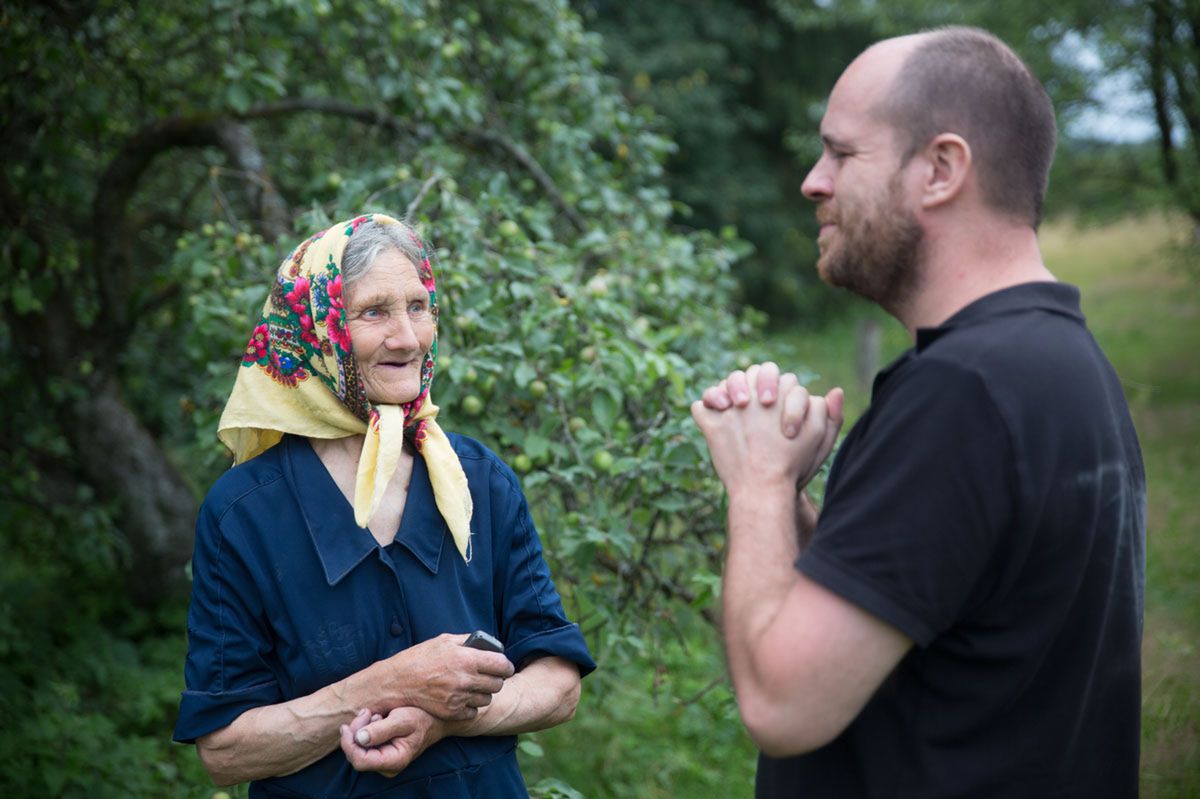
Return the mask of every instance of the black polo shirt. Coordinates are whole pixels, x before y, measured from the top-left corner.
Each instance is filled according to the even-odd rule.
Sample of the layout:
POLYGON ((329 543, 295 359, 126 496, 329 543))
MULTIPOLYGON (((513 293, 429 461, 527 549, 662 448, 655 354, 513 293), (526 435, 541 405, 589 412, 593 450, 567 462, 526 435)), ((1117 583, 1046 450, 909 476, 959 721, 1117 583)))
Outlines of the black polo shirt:
POLYGON ((1117 375, 1084 325, 1077 288, 1057 283, 1030 283, 993 293, 967 306, 938 328, 918 330, 916 346, 876 377, 870 408, 848 435, 834 462, 815 538, 796 564, 802 573, 902 631, 916 643, 849 727, 828 746, 798 758, 760 759, 757 797, 876 797, 934 799, 941 797, 1133 797, 1137 795, 1140 704, 1140 648, 1144 584, 1145 480, 1139 447, 1117 375))

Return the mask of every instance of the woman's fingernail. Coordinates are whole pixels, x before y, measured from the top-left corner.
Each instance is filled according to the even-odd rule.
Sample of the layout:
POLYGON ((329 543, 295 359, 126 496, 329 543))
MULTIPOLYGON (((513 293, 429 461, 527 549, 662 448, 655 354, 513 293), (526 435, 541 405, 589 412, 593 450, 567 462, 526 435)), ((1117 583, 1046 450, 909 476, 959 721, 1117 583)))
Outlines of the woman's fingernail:
POLYGON ((357 732, 355 737, 358 744, 364 746, 368 745, 370 741, 370 736, 366 729, 362 729, 357 732))
POLYGON ((797 432, 796 428, 792 425, 788 425, 785 429, 785 435, 790 438, 795 436, 797 432))

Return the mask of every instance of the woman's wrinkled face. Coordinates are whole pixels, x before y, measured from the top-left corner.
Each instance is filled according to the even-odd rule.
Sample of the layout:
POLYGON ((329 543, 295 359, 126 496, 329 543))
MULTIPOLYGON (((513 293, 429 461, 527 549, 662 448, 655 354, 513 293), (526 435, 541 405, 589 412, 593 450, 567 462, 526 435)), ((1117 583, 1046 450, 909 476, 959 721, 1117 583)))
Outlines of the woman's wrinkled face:
POLYGON ((421 282, 415 265, 397 249, 387 249, 380 254, 366 273, 346 289, 345 303, 348 327, 355 356, 361 371, 368 400, 380 404, 401 404, 415 399, 420 392, 422 364, 435 336, 435 323, 431 309, 429 293, 421 282))

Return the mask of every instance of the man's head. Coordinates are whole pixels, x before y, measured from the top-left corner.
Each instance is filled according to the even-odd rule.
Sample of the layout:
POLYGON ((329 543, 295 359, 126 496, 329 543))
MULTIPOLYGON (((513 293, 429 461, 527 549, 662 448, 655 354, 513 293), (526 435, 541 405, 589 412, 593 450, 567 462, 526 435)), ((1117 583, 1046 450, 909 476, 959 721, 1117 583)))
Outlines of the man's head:
POLYGON ((984 201, 994 210, 1036 229, 1041 220, 1048 178, 1056 141, 1056 122, 1051 102, 1042 85, 1015 53, 994 35, 978 29, 951 26, 922 35, 876 109, 878 116, 893 127, 904 163, 916 155, 939 133, 956 133, 968 142, 984 201))
POLYGON ((992 35, 975 29, 948 28, 882 42, 868 49, 847 68, 833 89, 821 127, 824 153, 803 184, 804 195, 820 203, 816 216, 821 224, 819 269, 825 281, 851 290, 892 310, 905 303, 919 285, 930 218, 926 212, 974 203, 1003 223, 1036 227, 1040 217, 1055 136, 1054 114, 1044 90, 1010 49, 992 35))

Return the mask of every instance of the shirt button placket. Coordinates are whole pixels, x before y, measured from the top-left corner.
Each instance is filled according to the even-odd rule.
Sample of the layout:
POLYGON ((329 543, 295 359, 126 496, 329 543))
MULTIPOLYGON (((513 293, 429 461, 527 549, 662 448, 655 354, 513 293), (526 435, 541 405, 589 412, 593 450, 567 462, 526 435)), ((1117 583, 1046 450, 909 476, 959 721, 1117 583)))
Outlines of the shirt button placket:
POLYGON ((380 549, 380 561, 386 565, 396 582, 396 599, 393 617, 386 628, 392 639, 402 639, 392 647, 392 652, 398 652, 411 646, 411 631, 407 630, 401 620, 406 618, 406 599, 404 594, 403 585, 396 563, 388 550, 380 549))

